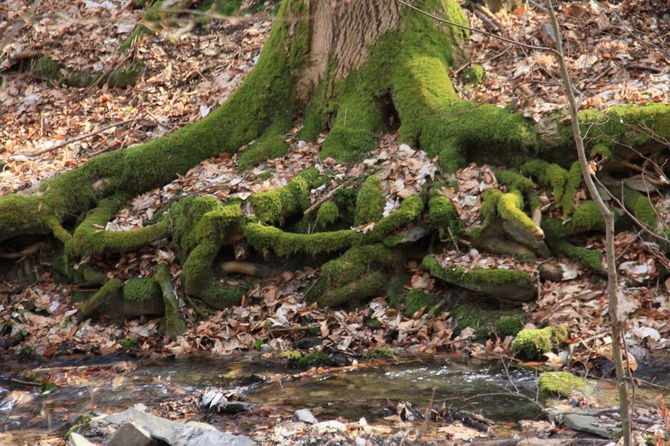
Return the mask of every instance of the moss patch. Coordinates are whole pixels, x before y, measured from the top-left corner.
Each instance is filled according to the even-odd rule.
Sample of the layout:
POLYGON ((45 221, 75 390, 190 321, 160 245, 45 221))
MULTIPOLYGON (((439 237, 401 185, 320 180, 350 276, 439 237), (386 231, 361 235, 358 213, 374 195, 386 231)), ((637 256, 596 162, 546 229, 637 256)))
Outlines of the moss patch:
POLYGON ((556 397, 561 397, 568 398, 584 390, 585 384, 585 380, 568 372, 545 372, 540 375, 538 382, 538 389, 540 394, 543 398, 556 397))
POLYGON ((551 326, 540 329, 525 329, 520 331, 517 335, 513 343, 512 348, 513 353, 520 358, 531 360, 541 360, 544 353, 554 351, 564 341, 569 337, 569 331, 567 326, 551 326))

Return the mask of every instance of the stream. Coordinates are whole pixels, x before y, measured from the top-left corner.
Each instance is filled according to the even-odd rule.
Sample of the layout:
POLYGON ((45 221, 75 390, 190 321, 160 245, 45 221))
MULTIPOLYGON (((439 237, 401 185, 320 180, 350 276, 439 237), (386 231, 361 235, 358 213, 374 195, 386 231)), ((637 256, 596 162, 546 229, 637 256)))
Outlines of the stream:
POLYGON ((0 416, 2 432, 10 432, 23 441, 56 431, 65 432, 76 415, 92 411, 96 413, 115 413, 140 402, 152 409, 165 402, 181 400, 209 387, 227 387, 250 384, 277 374, 286 375, 288 379, 260 386, 246 397, 248 402, 272 408, 273 412, 289 417, 297 409, 308 408, 321 420, 341 418, 358 421, 362 416, 370 423, 384 423, 390 407, 406 400, 422 411, 432 403, 444 403, 451 408, 478 411, 494 421, 513 421, 521 419, 534 419, 542 416, 539 406, 532 401, 535 397, 536 372, 509 369, 509 373, 499 366, 492 367, 490 363, 456 363, 445 358, 435 358, 430 361, 408 360, 382 362, 343 372, 333 368, 332 373, 290 380, 289 375, 302 371, 266 361, 255 353, 231 357, 200 356, 176 359, 137 359, 115 356, 32 363, 6 361, 0 367, 0 416), (28 386, 25 370, 30 370, 28 376, 47 378, 51 375, 67 378, 71 383, 43 395, 36 386, 28 386))
MULTIPOLYGON (((113 356, 49 361, 38 363, 7 360, 0 365, 0 432, 10 433, 18 445, 53 432, 63 434, 80 413, 116 413, 139 402, 154 410, 162 403, 181 401, 207 388, 242 386, 269 380, 279 375, 285 378, 258 387, 246 396, 246 401, 270 411, 277 418, 289 418, 296 409, 308 408, 320 421, 338 418, 354 421, 364 417, 368 423, 393 424, 384 418, 393 414, 392 407, 406 401, 422 412, 433 403, 444 403, 450 408, 477 412, 498 423, 511 423, 523 419, 531 420, 544 418, 541 408, 535 403, 537 370, 506 369, 488 362, 458 362, 446 357, 437 357, 427 360, 408 359, 367 364, 345 371, 337 368, 295 380, 291 375, 304 371, 264 360, 258 353, 248 353, 230 357, 200 356, 184 358, 140 359, 117 355, 113 356), (57 377, 68 382, 42 395, 37 386, 31 385, 36 378, 57 377)), ((223 414, 207 420, 215 425, 236 425, 242 431, 255 423, 240 416, 223 414)), ((661 384, 668 385, 668 369, 646 371, 661 384)), ((203 413, 190 411, 191 417, 197 417, 203 413)))

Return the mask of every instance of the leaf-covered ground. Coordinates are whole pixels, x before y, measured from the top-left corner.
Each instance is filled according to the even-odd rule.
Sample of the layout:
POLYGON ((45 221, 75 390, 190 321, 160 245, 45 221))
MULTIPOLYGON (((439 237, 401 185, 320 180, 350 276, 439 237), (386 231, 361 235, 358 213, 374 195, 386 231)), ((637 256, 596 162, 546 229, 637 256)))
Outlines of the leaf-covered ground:
MULTIPOLYGON (((43 0, 33 14, 30 1, 8 0, 0 4, 0 35, 6 35, 0 56, 0 167, 0 195, 21 191, 108 150, 118 150, 169 133, 206 115, 227 98, 254 64, 272 23, 267 14, 236 17, 183 33, 172 27, 140 42, 123 56, 117 50, 142 14, 120 0, 62 2, 43 0), (144 72, 135 86, 121 89, 102 86, 83 89, 67 88, 16 68, 20 61, 33 54, 49 56, 67 68, 102 73, 130 60, 144 62, 144 72)), ((159 320, 130 320, 118 326, 106 320, 74 323, 78 304, 70 300, 74 287, 54 283, 50 276, 27 288, 7 275, 0 284, 1 353, 10 354, 28 353, 47 358, 75 353, 102 354, 125 351, 121 341, 129 337, 138 339, 135 355, 185 355, 197 350, 225 355, 266 345, 264 354, 272 358, 292 347, 308 328, 319 328, 322 340, 312 349, 353 355, 388 346, 401 353, 420 354, 448 351, 484 358, 508 354, 511 339, 492 340, 483 345, 472 341, 473 330, 455 327, 448 312, 429 319, 419 313, 408 319, 379 296, 358 310, 324 310, 305 304, 300 290, 319 279, 319 270, 306 268, 287 272, 249 289, 243 305, 211 316, 188 327, 187 334, 172 343, 158 336, 159 320), (370 329, 364 322, 376 319, 381 325, 370 329)), ((669 7, 660 2, 624 2, 614 5, 579 1, 561 4, 560 18, 566 34, 569 66, 585 107, 670 100, 669 7)), ((441 174, 426 155, 396 141, 394 135, 383 135, 377 150, 361 163, 346 165, 318 158, 320 142, 299 141, 299 122, 287 138, 289 154, 243 173, 236 170, 236 156, 225 155, 205 161, 172 183, 135 199, 106 228, 122 231, 142 226, 163 204, 179 194, 247 197, 252 193, 282 186, 305 167, 338 170, 342 180, 381 170, 387 194, 387 212, 393 212, 400 199, 418 190, 426 179, 441 174)), ((454 81, 464 98, 515 107, 531 118, 565 107, 557 65, 549 54, 474 33, 466 52, 485 68, 484 80, 476 86, 463 82, 461 66, 454 69, 454 81)), ((669 282, 662 279, 667 259, 632 230, 617 235, 617 253, 629 351, 641 363, 667 351, 670 332, 669 282)), ((602 279, 564 259, 559 259, 566 281, 540 282, 538 300, 525 306, 531 325, 568 323, 572 332, 567 364, 591 363, 608 355, 607 301, 602 279)), ((536 6, 507 13, 469 12, 473 26, 533 45, 552 45, 545 12, 536 6)), ((84 259, 123 279, 151 274, 157 262, 169 262, 178 288, 180 268, 166 243, 156 243, 137 252, 84 259)), ((461 217, 468 225, 479 221, 480 193, 499 186, 489 167, 472 165, 456 173, 457 188, 441 191, 455 202, 461 217)), ((440 254, 440 259, 468 267, 519 268, 537 277, 537 265, 462 248, 440 254)), ((405 285, 444 298, 449 290, 410 261, 406 265, 413 279, 405 285)), ((314 203, 339 186, 339 182, 312 192, 314 203)), ((660 193, 655 198, 661 211, 670 209, 669 197, 660 193)), ((602 249, 601 234, 583 240, 586 246, 602 249)), ((550 190, 539 190, 540 201, 548 205, 553 201, 550 190)), ((58 385, 76 377, 60 374, 49 378, 58 385)), ((15 260, 2 260, 8 270, 15 260)), ((187 316, 195 317, 190 308, 183 308, 187 316)), ((9 253, 0 245, 0 255, 9 253)))

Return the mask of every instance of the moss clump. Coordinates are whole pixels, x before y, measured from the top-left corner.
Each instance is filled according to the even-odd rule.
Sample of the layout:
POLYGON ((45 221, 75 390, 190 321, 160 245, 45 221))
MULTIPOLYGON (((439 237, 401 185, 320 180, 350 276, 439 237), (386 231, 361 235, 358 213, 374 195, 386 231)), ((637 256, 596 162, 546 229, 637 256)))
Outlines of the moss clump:
POLYGON ((514 190, 508 193, 504 193, 497 189, 489 189, 482 195, 486 205, 482 207, 482 213, 486 213, 485 221, 485 225, 490 222, 493 207, 495 207, 495 212, 504 221, 512 223, 519 226, 527 235, 532 237, 535 241, 540 241, 544 239, 544 232, 534 223, 530 217, 523 212, 523 198, 520 191, 514 190))
POLYGON ((350 302, 355 302, 378 295, 384 295, 393 281, 386 271, 393 268, 396 260, 392 253, 381 244, 352 247, 341 258, 332 260, 323 265, 321 281, 312 287, 307 297, 311 300, 318 301, 320 305, 335 307, 350 302))
POLYGON ((458 333, 465 328, 469 327, 475 330, 475 339, 479 341, 497 337, 503 339, 507 336, 511 336, 515 335, 522 329, 526 319, 524 314, 520 310, 511 309, 505 310, 493 309, 483 305, 468 303, 460 303, 449 308, 453 320, 458 333))
POLYGON ((376 175, 372 175, 366 179, 358 194, 356 202, 356 213, 354 223, 357 226, 367 223, 376 222, 382 219, 386 200, 382 183, 380 178, 376 175))
POLYGON ((432 275, 452 284, 504 300, 512 302, 523 302, 532 299, 537 293, 533 280, 527 273, 512 270, 475 268, 469 271, 457 266, 442 267, 435 256, 429 255, 423 258, 421 267, 432 275))
POLYGON ((551 326, 540 329, 525 329, 520 331, 517 335, 512 345, 512 351, 518 357, 530 360, 537 360, 542 359, 543 354, 556 349, 561 343, 567 339, 569 335, 568 326, 562 325, 560 326, 551 326))
POLYGON ((324 229, 328 226, 333 224, 339 219, 340 215, 338 206, 333 202, 328 201, 322 204, 319 208, 317 213, 316 222, 317 228, 324 229))
POLYGON ((123 283, 118 279, 110 279, 89 299, 81 306, 77 318, 79 323, 92 315, 99 309, 108 303, 121 298, 123 283))
POLYGON ((314 187, 319 179, 319 173, 317 169, 312 168, 304 171, 298 175, 287 185, 272 191, 259 193, 252 195, 249 199, 253 206, 256 217, 263 223, 276 223, 283 222, 284 218, 295 212, 303 210, 310 206, 309 194, 312 187, 314 187))
POLYGON ((473 64, 465 70, 464 74, 463 74, 465 82, 475 85, 479 84, 483 78, 484 74, 484 69, 481 65, 477 64, 473 64))
POLYGON ((456 237, 462 234, 464 230, 463 223, 458 214, 451 200, 447 197, 435 194, 431 198, 428 203, 429 211, 428 217, 432 226, 438 229, 441 238, 450 231, 452 236, 456 237))
MULTIPOLYGON (((543 221, 542 226, 547 237, 547 242, 552 249, 563 254, 569 258, 573 259, 590 268, 594 271, 602 271, 602 254, 598 251, 594 249, 589 249, 575 245, 569 242, 567 238, 567 230, 576 231, 580 231, 569 223, 565 225, 558 219, 547 219, 543 221)), ((581 207, 588 202, 584 202, 581 207)), ((572 225, 576 225, 578 221, 572 225)))
POLYGON ((655 230, 657 225, 657 213, 649 198, 641 193, 627 188, 625 188, 624 191, 623 201, 626 208, 638 221, 648 229, 655 230))
POLYGON ((162 293, 159 284, 152 278, 135 278, 127 281, 123 289, 123 297, 129 302, 139 305, 144 305, 162 298, 162 293))
POLYGON ((404 313, 406 317, 411 317, 418 311, 425 307, 429 308, 433 306, 437 303, 437 298, 434 297, 419 290, 412 289, 408 291, 408 292, 404 300, 404 313))
POLYGON ((585 380, 568 372, 545 372, 540 375, 538 382, 538 389, 541 397, 545 398, 554 397, 561 397, 568 398, 584 390, 585 384, 585 380))
POLYGON ((290 365, 301 367, 308 367, 326 363, 329 361, 329 355, 325 353, 317 351, 313 351, 305 354, 297 350, 288 350, 281 353, 280 357, 288 360, 290 365))
POLYGON ((366 360, 383 359, 387 359, 396 360, 397 358, 393 350, 387 347, 381 347, 374 350, 369 351, 363 355, 362 354, 362 358, 366 360))
POLYGON ((286 132, 291 128, 292 122, 287 118, 283 119, 279 119, 272 123, 252 145, 240 154, 238 162, 238 168, 244 171, 263 161, 280 157, 286 154, 288 147, 286 143, 286 132))
POLYGON ((570 210, 574 207, 574 195, 569 194, 568 187, 568 183, 574 188, 574 175, 572 175, 566 170, 557 164, 549 163, 542 160, 536 159, 524 164, 521 168, 521 172, 525 175, 529 175, 535 177, 542 183, 550 186, 554 195, 554 201, 555 205, 563 210, 564 215, 568 215, 570 210))
POLYGON ((49 80, 58 81, 62 78, 61 68, 59 64, 46 56, 41 56, 35 63, 31 70, 34 75, 41 78, 49 80))
POLYGON ((126 336, 121 342, 120 344, 123 349, 127 351, 132 350, 133 350, 139 347, 139 341, 137 338, 130 336, 126 336))

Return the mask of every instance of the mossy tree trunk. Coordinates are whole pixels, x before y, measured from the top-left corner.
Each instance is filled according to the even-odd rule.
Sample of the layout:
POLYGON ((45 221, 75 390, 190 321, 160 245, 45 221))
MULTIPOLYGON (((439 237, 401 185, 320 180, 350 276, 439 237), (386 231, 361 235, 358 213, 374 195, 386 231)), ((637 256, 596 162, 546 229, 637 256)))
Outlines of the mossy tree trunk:
MULTIPOLYGON (((310 234, 291 233, 280 227, 287 217, 309 208, 309 191, 325 181, 316 171, 305 171, 284 188, 250 197, 253 214, 250 218, 239 201, 220 202, 212 197, 187 198, 171 206, 156 223, 139 230, 121 233, 99 230, 123 204, 137 195, 168 183, 203 160, 225 152, 232 153, 253 140, 252 146, 240 155, 240 166, 248 166, 286 153, 285 134, 299 115, 303 119, 302 139, 315 139, 322 131, 329 131, 320 155, 342 161, 358 160, 376 145, 375 137, 386 130, 399 129, 399 139, 438 158, 441 168, 450 173, 472 160, 500 165, 518 165, 537 156, 570 147, 570 129, 554 116, 539 128, 519 114, 487 104, 473 104, 459 99, 449 78, 449 69, 463 62, 460 46, 468 35, 466 28, 447 25, 391 0, 342 1, 320 0, 285 0, 257 65, 227 102, 204 119, 173 134, 136 147, 100 155, 74 170, 43 182, 35 193, 0 197, 0 241, 27 234, 51 234, 65 246, 66 266, 90 254, 133 250, 159 239, 169 238, 176 247, 183 267, 182 278, 186 292, 219 309, 240 301, 242 290, 222 287, 211 278, 212 263, 222 247, 245 239, 257 252, 272 252, 278 256, 336 254, 356 248, 324 270, 325 284, 337 287, 328 291, 329 304, 343 304, 348 293, 359 299, 384 293, 397 263, 391 258, 397 242, 388 242, 389 233, 416 223, 442 233, 448 225, 456 235, 460 230, 450 200, 430 194, 405 198, 398 211, 382 219, 381 209, 370 209, 378 200, 358 200, 353 212, 325 203, 322 218, 349 220, 374 220, 375 229, 365 234, 348 229, 310 234), (354 283, 363 276, 371 279, 365 283, 354 283)), ((501 173, 511 193, 491 194, 488 221, 502 220, 515 231, 534 240, 528 251, 545 256, 544 232, 551 228, 550 247, 579 254, 595 265, 597 261, 565 241, 581 220, 570 226, 544 225, 524 215, 524 199, 535 209, 531 182, 516 172, 501 173)), ((602 120, 598 129, 606 152, 619 142, 639 146, 651 141, 617 123, 630 113, 645 122, 647 129, 670 129, 667 107, 648 107, 627 111, 593 112, 584 119, 585 127, 602 120)), ((527 176, 546 183, 568 196, 575 187, 571 170, 539 160, 527 168, 527 176)), ((413 5, 455 23, 468 24, 455 0, 415 0, 413 5)), ((81 318, 92 314, 112 298, 120 298, 120 284, 114 282, 82 307, 81 318)), ((170 303, 167 314, 175 315, 175 303, 162 270, 152 296, 170 303)), ((583 230, 593 229, 597 222, 588 222, 583 230)), ((122 295, 132 301, 129 290, 122 295)), ((74 279, 78 271, 68 270, 74 279)), ((564 212, 573 212, 566 203, 564 212)))

